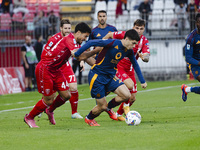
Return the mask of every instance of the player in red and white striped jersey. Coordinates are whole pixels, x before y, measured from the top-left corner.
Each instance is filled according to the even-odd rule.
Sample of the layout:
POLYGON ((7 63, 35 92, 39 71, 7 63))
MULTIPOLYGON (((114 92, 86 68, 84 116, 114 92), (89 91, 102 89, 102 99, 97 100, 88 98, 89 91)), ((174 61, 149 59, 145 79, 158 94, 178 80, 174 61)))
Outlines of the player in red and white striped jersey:
MULTIPOLYGON (((137 88, 137 84, 136 82, 134 69, 133 69, 130 61, 129 58, 126 57, 120 61, 117 66, 118 70, 116 74, 116 76, 122 80, 126 85, 129 89, 131 93, 131 97, 128 101, 121 104, 117 112, 118 120, 123 121, 126 119, 121 115, 124 113, 126 114, 129 110, 130 112, 129 106, 131 106, 136 99, 137 88)), ((145 21, 141 19, 137 19, 134 23, 133 29, 135 29, 138 33, 140 37, 140 40, 133 50, 136 58, 137 59, 140 57, 144 62, 148 62, 149 60, 150 53, 149 48, 149 42, 145 36, 143 35, 145 28, 145 21)), ((103 39, 113 38, 114 39, 123 39, 126 31, 121 31, 117 32, 112 32, 107 34, 103 39)))

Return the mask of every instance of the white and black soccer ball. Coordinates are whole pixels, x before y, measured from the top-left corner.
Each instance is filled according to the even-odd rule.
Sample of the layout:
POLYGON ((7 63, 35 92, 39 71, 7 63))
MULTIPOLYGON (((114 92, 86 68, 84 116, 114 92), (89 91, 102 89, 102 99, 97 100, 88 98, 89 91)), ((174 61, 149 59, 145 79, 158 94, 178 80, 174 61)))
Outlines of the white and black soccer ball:
POLYGON ((129 111, 126 116, 126 118, 125 122, 129 125, 139 125, 141 121, 141 116, 139 112, 135 111, 129 111))

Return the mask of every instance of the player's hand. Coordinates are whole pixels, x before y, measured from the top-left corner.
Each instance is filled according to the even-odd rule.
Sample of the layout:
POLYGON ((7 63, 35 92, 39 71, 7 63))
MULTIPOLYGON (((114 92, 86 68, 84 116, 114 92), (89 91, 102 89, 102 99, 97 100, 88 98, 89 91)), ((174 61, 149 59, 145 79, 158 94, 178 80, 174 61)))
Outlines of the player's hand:
POLYGON ((81 72, 85 70, 85 65, 84 61, 80 61, 80 67, 83 68, 79 71, 81 72))
POLYGON ((147 83, 146 82, 142 84, 141 85, 141 86, 144 90, 147 86, 147 83))
POLYGON ((137 53, 142 60, 142 61, 147 62, 149 61, 149 54, 147 53, 143 53, 145 54, 141 53, 137 52, 137 53))
POLYGON ((74 57, 75 57, 74 53, 79 50, 77 49, 73 49, 75 50, 71 51, 71 55, 74 57))
POLYGON ((25 63, 25 68, 28 69, 29 69, 29 67, 28 63, 25 63))

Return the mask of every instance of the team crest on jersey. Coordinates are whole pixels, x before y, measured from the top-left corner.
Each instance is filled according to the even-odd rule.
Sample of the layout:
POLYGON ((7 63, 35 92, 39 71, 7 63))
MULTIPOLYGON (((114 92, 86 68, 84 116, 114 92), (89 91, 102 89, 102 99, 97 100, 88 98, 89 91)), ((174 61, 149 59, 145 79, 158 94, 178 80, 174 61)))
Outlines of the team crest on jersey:
POLYGON ((45 89, 46 94, 49 94, 50 93, 50 89, 45 89))
POLYGON ((115 59, 117 59, 117 60, 121 58, 122 57, 122 53, 120 52, 119 52, 115 55, 115 59))
POLYGON ((195 74, 198 74, 198 71, 195 71, 195 74))
POLYGON ((187 44, 187 50, 190 50, 190 46, 191 45, 187 44))
POLYGON ((200 44, 200 43, 199 39, 196 44, 200 44))
POLYGON ((119 31, 118 33, 117 31, 117 34, 121 34, 122 32, 123 31, 119 31))
POLYGON ((53 44, 53 42, 51 41, 48 46, 51 47, 53 44))
POLYGON ((101 35, 99 32, 96 37, 102 36, 101 35))
POLYGON ((51 48, 49 46, 45 49, 49 50, 51 48))

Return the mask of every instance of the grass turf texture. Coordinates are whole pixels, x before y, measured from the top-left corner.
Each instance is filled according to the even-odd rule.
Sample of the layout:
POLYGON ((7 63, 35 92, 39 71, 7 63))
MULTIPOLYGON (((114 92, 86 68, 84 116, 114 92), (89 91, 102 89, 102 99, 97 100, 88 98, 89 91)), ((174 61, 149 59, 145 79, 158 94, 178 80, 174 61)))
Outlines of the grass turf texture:
MULTIPOLYGON (((197 81, 166 81, 164 82, 148 82, 148 88, 144 90, 138 85, 137 101, 132 105, 131 110, 136 110, 142 115, 142 123, 138 126, 129 126, 124 122, 114 121, 109 118, 107 113, 104 112, 95 120, 102 126, 98 127, 91 127, 86 124, 83 119, 71 119, 71 110, 70 103, 68 103, 55 110, 56 126, 50 125, 46 114, 43 114, 41 118, 35 117, 36 123, 40 128, 34 129, 29 128, 23 121, 24 115, 30 111, 32 106, 42 97, 38 92, 29 92, 17 94, 13 94, 0 96, 0 150, 8 150, 12 149, 20 150, 27 149, 31 150, 40 149, 68 149, 72 150, 77 149, 88 149, 103 150, 107 149, 114 150, 118 149, 161 150, 179 150, 197 150, 200 146, 200 128, 199 130, 200 122, 199 115, 200 106, 199 95, 191 93, 189 93, 187 102, 183 102, 181 98, 181 92, 180 88, 182 83, 198 85, 197 81)), ((78 86, 80 100, 78 110, 81 115, 85 117, 95 105, 95 100, 90 98, 89 86, 86 84, 78 86)), ((112 92, 107 98, 107 102, 114 96, 112 92)), ((118 111, 116 107, 113 111, 118 111)))

